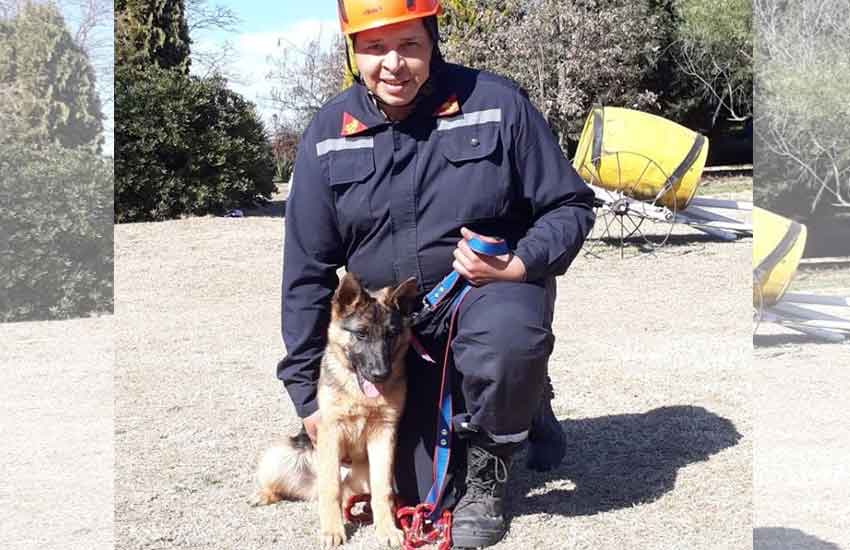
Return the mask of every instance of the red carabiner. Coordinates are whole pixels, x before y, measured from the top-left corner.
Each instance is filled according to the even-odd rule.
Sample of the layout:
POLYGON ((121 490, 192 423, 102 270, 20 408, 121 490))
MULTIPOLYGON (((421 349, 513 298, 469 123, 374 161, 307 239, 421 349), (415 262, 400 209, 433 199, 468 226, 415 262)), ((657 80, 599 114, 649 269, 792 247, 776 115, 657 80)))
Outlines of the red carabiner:
POLYGON ((452 515, 449 510, 444 510, 435 525, 435 529, 440 533, 437 539, 438 546, 438 550, 450 550, 452 546, 451 531, 452 515))
POLYGON ((438 544, 438 550, 449 550, 451 546, 451 514, 448 510, 444 510, 440 517, 435 523, 427 519, 434 509, 432 504, 423 503, 413 507, 402 507, 397 512, 397 518, 404 534, 403 550, 414 550, 429 544, 438 544))
POLYGON ((366 524, 372 523, 373 519, 370 503, 372 495, 368 494, 362 494, 352 495, 348 500, 344 509, 344 516, 346 521, 351 523, 366 524), (365 503, 362 512, 355 514, 353 511, 354 506, 361 502, 365 503))

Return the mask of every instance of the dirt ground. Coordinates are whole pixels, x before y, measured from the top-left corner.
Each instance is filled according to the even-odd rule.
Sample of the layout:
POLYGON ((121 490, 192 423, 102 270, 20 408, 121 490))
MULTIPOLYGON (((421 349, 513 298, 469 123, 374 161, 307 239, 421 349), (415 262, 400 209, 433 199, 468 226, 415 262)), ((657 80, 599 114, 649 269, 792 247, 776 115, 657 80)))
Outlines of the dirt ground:
MULTIPOLYGON (((552 548, 601 549, 745 548, 751 546, 752 422, 749 405, 751 336, 750 285, 750 242, 719 243, 679 228, 677 240, 654 255, 644 254, 621 260, 615 251, 580 257, 560 283, 555 331, 558 337, 550 368, 557 391, 555 410, 570 438, 570 453, 561 468, 547 475, 527 472, 520 457, 512 475, 510 493, 511 530, 499 549, 552 548)), ((209 548, 316 548, 317 519, 313 504, 287 502, 257 510, 247 507, 256 455, 275 438, 295 431, 299 423, 273 372, 283 352, 279 334, 279 297, 282 227, 280 202, 243 218, 208 218, 116 226, 115 517, 118 549, 209 548)), ((372 548, 371 526, 355 531, 349 548, 372 548)))
MULTIPOLYGON (((312 503, 284 503, 256 510, 247 505, 256 457, 271 440, 296 430, 298 422, 273 370, 283 351, 279 334, 279 295, 282 233, 281 202, 241 218, 206 218, 116 226, 116 315, 94 320, 2 326, 2 342, 16 352, 3 354, 3 383, 14 398, 3 407, 4 470, 14 474, 0 484, 3 529, 0 546, 14 549, 49 548, 192 549, 316 549, 317 517, 312 503), (114 455, 114 487, 108 472, 114 455), (114 524, 109 505, 114 493, 114 524)), ((562 467, 548 474, 527 472, 520 455, 512 472, 509 491, 510 533, 495 549, 544 548, 602 550, 744 549, 752 546, 753 420, 751 410, 752 371, 750 241, 718 242, 677 226, 671 243, 653 255, 630 249, 622 261, 616 248, 597 248, 593 256, 581 255, 560 282, 555 327, 557 341, 550 368, 557 394, 554 407, 571 443, 562 467)), ((373 549, 371 526, 356 530, 347 548, 373 549)), ((796 526, 778 515, 760 525, 796 526)), ((785 425, 761 416, 768 429, 782 430, 785 425)))
MULTIPOLYGON (((850 388, 850 342, 843 344, 822 343, 776 326, 760 326, 754 338, 754 387, 753 396, 755 432, 754 475, 754 504, 755 546, 757 550, 790 549, 834 550, 850 548, 850 466, 847 461, 850 451, 850 429, 847 422, 847 395, 850 388)), ((850 297, 850 269, 800 269, 793 281, 789 291, 850 297)), ((850 310, 832 312, 850 319, 850 310)))
POLYGON ((81 320, 0 324, 0 478, 0 548, 11 550, 53 549, 74 550, 105 550, 113 548, 113 366, 115 354, 112 316, 81 320))

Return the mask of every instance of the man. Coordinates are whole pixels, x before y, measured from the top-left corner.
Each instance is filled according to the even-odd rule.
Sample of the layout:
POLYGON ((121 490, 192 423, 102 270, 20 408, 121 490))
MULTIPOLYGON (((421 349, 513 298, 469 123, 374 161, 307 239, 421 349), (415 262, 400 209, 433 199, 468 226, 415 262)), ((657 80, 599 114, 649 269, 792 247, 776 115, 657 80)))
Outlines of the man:
MULTIPOLYGON (((342 32, 352 40, 358 82, 320 109, 300 142, 286 215, 282 324, 288 354, 277 369, 308 432, 314 438, 317 421, 316 383, 328 320, 329 300, 338 281, 335 270, 342 265, 357 275, 367 288, 378 289, 415 276, 423 296, 452 268, 473 286, 456 311, 456 333, 449 334, 451 311, 443 306, 414 326, 424 347, 437 357, 450 345, 457 399, 453 410, 452 473, 441 504, 454 509, 452 536, 456 548, 494 545, 505 535, 504 491, 513 452, 529 438, 539 467, 551 467, 562 458, 566 440, 550 408, 546 371, 554 340, 551 329, 556 275, 564 274, 593 225, 592 193, 567 162, 544 119, 515 85, 497 76, 444 62, 438 47, 439 0, 338 0, 342 32), (495 243, 494 235, 504 239, 511 252, 488 257, 470 247, 472 238, 495 243)), ((432 459, 438 439, 435 422, 441 370, 411 357, 408 367, 408 401, 400 427, 395 470, 400 496, 409 503, 424 501, 432 485, 432 459)))

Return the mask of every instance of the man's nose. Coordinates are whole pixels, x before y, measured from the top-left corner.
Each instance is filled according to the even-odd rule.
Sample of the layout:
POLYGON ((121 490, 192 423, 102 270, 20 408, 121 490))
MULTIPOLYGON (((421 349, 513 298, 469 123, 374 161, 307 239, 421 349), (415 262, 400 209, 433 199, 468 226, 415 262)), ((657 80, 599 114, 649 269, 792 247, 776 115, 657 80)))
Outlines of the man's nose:
POLYGON ((383 61, 383 65, 389 72, 396 73, 400 69, 404 62, 404 59, 400 56, 396 50, 391 50, 384 56, 383 61))

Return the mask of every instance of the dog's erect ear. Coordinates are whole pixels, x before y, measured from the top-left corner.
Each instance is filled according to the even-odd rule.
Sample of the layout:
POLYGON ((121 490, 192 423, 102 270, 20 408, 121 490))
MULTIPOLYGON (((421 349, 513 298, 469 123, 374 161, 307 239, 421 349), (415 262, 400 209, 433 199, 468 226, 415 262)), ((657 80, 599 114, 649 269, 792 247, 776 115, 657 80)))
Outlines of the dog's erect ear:
POLYGON ((418 293, 417 282, 415 278, 411 277, 398 285, 389 292, 387 301, 388 305, 397 309, 405 316, 411 315, 417 306, 417 297, 418 293))
POLYGON ((354 310, 359 303, 368 295, 361 285, 358 279, 353 273, 347 272, 338 286, 333 299, 333 303, 336 314, 341 317, 354 310))

